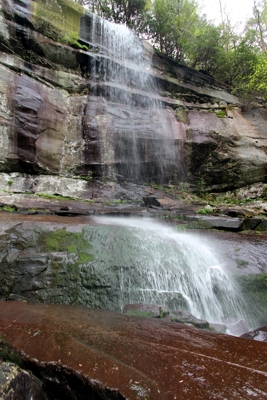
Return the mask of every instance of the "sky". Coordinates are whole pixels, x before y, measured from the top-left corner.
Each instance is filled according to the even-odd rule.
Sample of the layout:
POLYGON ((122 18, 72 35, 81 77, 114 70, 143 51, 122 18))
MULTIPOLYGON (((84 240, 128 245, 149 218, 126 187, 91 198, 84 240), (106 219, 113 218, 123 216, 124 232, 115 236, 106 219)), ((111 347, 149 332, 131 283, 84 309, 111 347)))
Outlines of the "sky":
MULTIPOLYGON (((252 12, 254 0, 221 0, 223 8, 233 24, 241 23, 241 25, 244 25, 247 18, 252 16, 252 12)), ((220 0, 200 0, 198 4, 203 4, 203 12, 207 15, 208 19, 212 19, 216 24, 221 22, 220 9, 220 0)))

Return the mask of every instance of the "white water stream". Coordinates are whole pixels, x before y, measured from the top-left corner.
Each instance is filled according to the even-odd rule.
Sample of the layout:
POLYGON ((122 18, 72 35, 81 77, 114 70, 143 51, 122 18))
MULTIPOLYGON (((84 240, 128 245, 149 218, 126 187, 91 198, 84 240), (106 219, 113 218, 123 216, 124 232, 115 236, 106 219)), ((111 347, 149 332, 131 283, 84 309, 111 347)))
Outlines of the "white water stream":
POLYGON ((215 323, 223 323, 227 320, 234 321, 245 320, 249 326, 248 318, 245 314, 243 302, 239 291, 231 277, 224 268, 225 260, 218 257, 215 246, 204 242, 202 238, 190 233, 179 233, 173 227, 156 222, 150 219, 113 218, 109 217, 94 217, 95 222, 102 224, 114 225, 127 227, 131 232, 133 242, 131 246, 135 248, 133 260, 129 255, 131 266, 134 271, 130 274, 126 272, 125 268, 121 267, 120 284, 122 293, 127 292, 128 302, 133 303, 143 302, 151 304, 168 305, 170 309, 177 309, 181 307, 197 317, 215 323))
POLYGON ((96 52, 91 52, 90 71, 92 83, 91 91, 92 95, 104 98, 96 118, 99 125, 105 122, 105 129, 101 129, 100 141, 102 164, 102 173, 107 179, 114 180, 120 179, 138 182, 160 181, 174 181, 183 169, 179 166, 178 129, 174 129, 176 122, 175 113, 169 109, 163 108, 156 81, 151 65, 150 57, 146 56, 142 42, 126 26, 114 24, 92 15, 92 20, 89 46, 92 43, 96 52))

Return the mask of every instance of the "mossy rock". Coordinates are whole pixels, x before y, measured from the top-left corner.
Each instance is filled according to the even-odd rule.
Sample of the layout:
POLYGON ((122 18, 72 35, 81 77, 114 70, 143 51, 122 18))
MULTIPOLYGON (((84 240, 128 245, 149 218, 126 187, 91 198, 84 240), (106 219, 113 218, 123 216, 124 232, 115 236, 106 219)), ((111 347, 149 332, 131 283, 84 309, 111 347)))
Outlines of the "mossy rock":
POLYGON ((188 122, 188 118, 186 110, 179 108, 177 108, 175 114, 176 112, 176 116, 179 121, 183 123, 187 123, 188 122))
POLYGON ((34 2, 33 19, 33 23, 38 31, 56 41, 63 43, 67 43, 76 47, 81 47, 78 42, 80 29, 80 18, 85 15, 86 10, 79 4, 70 0, 39 0, 34 2))
POLYGON ((89 253, 92 249, 92 245, 88 241, 84 240, 83 234, 81 232, 77 233, 70 232, 65 229, 67 228, 62 228, 55 231, 49 232, 44 234, 39 237, 39 243, 41 247, 42 251, 49 252, 61 252, 65 251, 68 253, 74 253, 78 254, 78 258, 81 264, 90 261, 94 259, 93 255, 89 253))
POLYGON ((250 274, 242 276, 237 276, 236 280, 238 283, 246 304, 246 308, 248 312, 254 319, 256 318, 258 325, 267 325, 267 273, 261 274, 250 274))

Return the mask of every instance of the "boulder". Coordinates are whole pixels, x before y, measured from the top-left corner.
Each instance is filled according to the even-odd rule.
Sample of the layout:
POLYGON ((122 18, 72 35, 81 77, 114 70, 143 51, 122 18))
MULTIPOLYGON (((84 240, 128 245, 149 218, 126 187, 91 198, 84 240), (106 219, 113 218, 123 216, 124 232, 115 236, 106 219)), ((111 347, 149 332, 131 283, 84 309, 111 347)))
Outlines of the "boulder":
POLYGON ((123 307, 123 313, 130 315, 142 316, 149 317, 162 318, 168 315, 169 315, 169 311, 167 307, 165 306, 156 305, 152 304, 146 304, 141 303, 137 304, 128 304, 123 307))
POLYGON ((172 311, 170 315, 170 319, 175 322, 177 322, 185 324, 189 324, 201 329, 207 329, 210 327, 209 322, 195 317, 191 314, 185 311, 180 311, 172 311))
POLYGON ((126 399, 133 400, 145 398, 159 400, 165 400, 177 398, 184 400, 189 398, 202 399, 226 398, 230 400, 239 399, 251 399, 251 393, 259 393, 263 399, 267 383, 267 364, 266 345, 258 341, 250 341, 248 350, 248 341, 244 339, 196 329, 180 324, 169 322, 164 319, 136 317, 109 311, 95 310, 82 307, 39 304, 34 305, 18 302, 0 302, 0 315, 1 355, 3 355, 3 343, 7 357, 11 345, 17 357, 27 368, 42 379, 44 389, 51 397, 85 400, 89 398, 119 400, 126 399))
MULTIPOLYGON (((8 362, 4 362, 0 360, 0 398, 3 400, 13 400, 17 399, 24 400, 48 400, 48 397, 45 393, 42 386, 42 382, 30 372, 24 370, 14 363, 8 362)), ((3 351, 3 343, 2 347, 1 351, 3 351)))
POLYGON ((267 342, 267 327, 265 326, 258 328, 254 330, 247 332, 241 335, 240 337, 253 340, 264 342, 267 342))

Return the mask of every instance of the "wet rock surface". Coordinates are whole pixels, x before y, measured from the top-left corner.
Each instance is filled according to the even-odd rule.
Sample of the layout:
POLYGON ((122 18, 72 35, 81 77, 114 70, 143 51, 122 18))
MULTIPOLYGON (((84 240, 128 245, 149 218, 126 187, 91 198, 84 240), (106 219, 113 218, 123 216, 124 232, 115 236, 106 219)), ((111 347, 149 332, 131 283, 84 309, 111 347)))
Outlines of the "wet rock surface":
MULTIPOLYGON (((118 182, 132 181, 136 183, 157 182, 174 183, 183 182, 186 176, 195 187, 223 190, 235 188, 261 181, 266 182, 266 156, 267 136, 266 109, 261 107, 250 112, 242 113, 238 99, 226 91, 223 85, 206 75, 156 54, 151 46, 133 37, 130 47, 137 50, 123 52, 120 47, 110 48, 115 30, 101 29, 101 22, 77 3, 61 0, 44 2, 40 0, 33 2, 24 2, 18 5, 17 1, 2 1, 0 5, 0 69, 1 73, 0 92, 0 130, 2 139, 0 152, 1 172, 22 172, 33 175, 46 174, 73 177, 80 175, 86 178, 92 176, 118 182), (218 118, 217 112, 225 112, 225 118, 218 118), (141 69, 137 72, 136 60, 141 69), (64 18, 58 18, 59 12, 64 18), (107 36, 101 37, 101 32, 107 36)), ((80 185, 79 192, 88 197, 88 187, 80 185)))
POLYGON ((267 342, 267 327, 265 326, 258 328, 252 331, 244 333, 241 337, 243 338, 250 339, 263 342, 267 342))
POLYGON ((95 399, 175 399, 210 399, 219 398, 236 399, 267 398, 266 388, 267 382, 267 356, 265 344, 258 342, 212 333, 157 319, 149 319, 129 316, 112 312, 76 307, 40 304, 36 305, 14 302, 0 302, 0 330, 2 341, 12 345, 27 368, 33 371, 35 375, 41 377, 46 392, 60 399, 85 399, 89 397, 95 399))
POLYGON ((210 328, 209 322, 208 321, 199 319, 195 317, 191 314, 187 312, 183 311, 172 311, 170 315, 171 320, 175 321, 173 322, 178 322, 191 325, 201 329, 206 329, 210 328))
POLYGON ((163 318, 169 315, 169 311, 167 307, 162 306, 154 304, 147 304, 140 303, 136 304, 128 304, 124 306, 122 312, 129 315, 142 316, 158 318, 163 318))
MULTIPOLYGON (((49 400, 45 393, 42 387, 42 382, 30 373, 18 367, 15 363, 5 362, 0 361, 0 396, 2 400, 13 400, 17 399, 24 400, 49 400)), ((3 348, 2 346, 1 350, 2 352, 3 348)))

